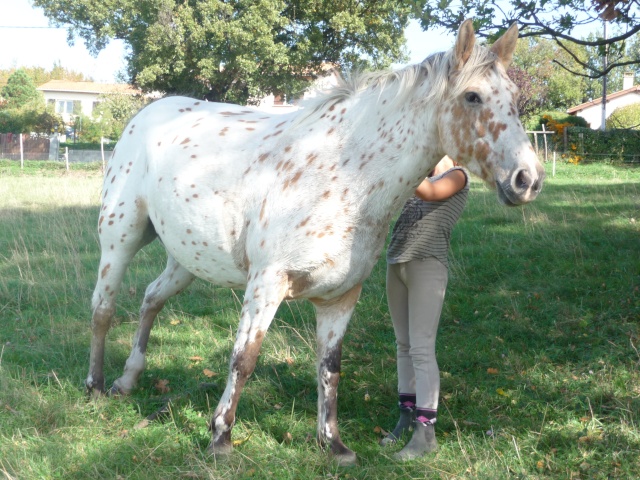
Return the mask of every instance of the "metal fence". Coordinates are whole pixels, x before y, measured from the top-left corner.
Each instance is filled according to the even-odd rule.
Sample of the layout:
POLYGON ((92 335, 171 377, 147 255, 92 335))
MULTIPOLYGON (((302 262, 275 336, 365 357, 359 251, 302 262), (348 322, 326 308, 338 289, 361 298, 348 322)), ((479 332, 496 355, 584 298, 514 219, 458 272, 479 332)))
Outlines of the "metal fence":
POLYGON ((20 160, 22 158, 26 160, 50 160, 50 141, 48 138, 36 137, 26 134, 16 134, 6 133, 0 135, 0 159, 20 160))

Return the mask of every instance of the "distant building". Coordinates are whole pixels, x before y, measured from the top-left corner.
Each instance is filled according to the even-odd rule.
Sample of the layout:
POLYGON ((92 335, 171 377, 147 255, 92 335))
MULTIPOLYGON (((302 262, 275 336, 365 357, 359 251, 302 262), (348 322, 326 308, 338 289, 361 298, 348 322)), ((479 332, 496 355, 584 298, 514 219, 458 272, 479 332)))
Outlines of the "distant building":
POLYGON ((313 82, 308 90, 303 93, 302 97, 298 98, 288 98, 285 96, 279 96, 269 95, 261 99, 256 107, 259 110, 270 113, 284 113, 299 110, 301 101, 317 96, 321 92, 337 85, 339 76, 337 69, 327 63, 322 69, 323 73, 313 82))
MULTIPOLYGON (((607 94, 606 103, 606 116, 607 118, 618 108, 627 106, 631 104, 640 103, 640 85, 634 85, 634 73, 625 73, 623 80, 623 89, 619 91, 607 94)), ((568 114, 580 116, 586 120, 592 129, 600 129, 602 121, 602 99, 601 97, 566 110, 568 114)))
POLYGON ((45 101, 48 105, 54 105, 56 113, 60 114, 64 121, 68 123, 72 121, 74 115, 81 114, 91 116, 94 109, 100 101, 99 96, 106 94, 118 94, 139 95, 143 92, 127 84, 110 84, 91 82, 77 82, 61 80, 52 80, 44 84, 40 85, 37 89, 43 93, 45 101))
MULTIPOLYGON (((141 95, 141 91, 127 84, 108 84, 92 82, 78 82, 58 80, 52 80, 44 84, 40 85, 37 89, 42 92, 47 105, 53 105, 56 113, 60 114, 65 122, 71 123, 75 115, 81 114, 91 116, 94 109, 100 101, 99 96, 106 94, 118 94, 141 95)), ((299 101, 316 96, 319 92, 337 84, 338 74, 334 68, 327 66, 323 68, 324 75, 316 79, 309 90, 300 98, 289 98, 271 95, 259 100, 257 107, 259 110, 271 113, 281 113, 299 110, 299 101)), ((160 94, 151 94, 150 98, 158 98, 160 94)))

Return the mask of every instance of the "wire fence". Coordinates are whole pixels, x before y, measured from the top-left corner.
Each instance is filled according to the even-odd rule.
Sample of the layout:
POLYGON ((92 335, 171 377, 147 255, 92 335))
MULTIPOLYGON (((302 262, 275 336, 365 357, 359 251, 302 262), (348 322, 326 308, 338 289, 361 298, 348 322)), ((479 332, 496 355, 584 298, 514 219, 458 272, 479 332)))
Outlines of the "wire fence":
MULTIPOLYGON (((640 163, 640 130, 621 130, 601 131, 584 128, 564 128, 559 136, 554 130, 545 130, 544 125, 542 130, 526 131, 538 156, 544 162, 550 161, 553 155, 566 159, 578 159, 582 161, 619 161, 629 163, 640 163)), ((98 144, 94 150, 60 146, 58 139, 26 134, 6 134, 0 134, 0 159, 17 160, 40 160, 63 161, 69 163, 105 162, 111 154, 110 149, 98 144)))

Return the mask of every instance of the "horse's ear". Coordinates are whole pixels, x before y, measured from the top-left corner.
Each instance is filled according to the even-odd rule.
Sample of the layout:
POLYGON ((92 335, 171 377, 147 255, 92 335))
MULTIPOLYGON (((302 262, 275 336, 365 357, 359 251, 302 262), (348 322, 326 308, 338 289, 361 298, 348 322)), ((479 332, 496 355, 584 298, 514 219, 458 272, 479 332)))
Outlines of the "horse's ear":
POLYGON ((455 52, 457 64, 457 67, 460 68, 467 62, 473 50, 475 42, 475 32, 473 27, 473 23, 471 19, 468 19, 463 22, 459 28, 455 48, 455 52))
POLYGON ((518 27, 516 22, 491 46, 491 51, 496 54, 500 61, 506 69, 512 62, 513 53, 516 47, 516 42, 518 38, 518 27))

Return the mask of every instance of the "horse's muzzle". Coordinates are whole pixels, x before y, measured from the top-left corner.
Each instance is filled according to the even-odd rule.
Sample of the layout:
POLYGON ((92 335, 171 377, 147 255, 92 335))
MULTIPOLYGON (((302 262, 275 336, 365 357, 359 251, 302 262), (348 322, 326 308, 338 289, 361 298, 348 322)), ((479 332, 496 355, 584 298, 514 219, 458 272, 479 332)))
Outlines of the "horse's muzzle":
POLYGON ((498 196, 502 203, 509 206, 515 206, 524 204, 533 201, 541 191, 545 176, 545 170, 538 161, 534 172, 532 169, 522 168, 514 171, 507 182, 502 182, 496 181, 498 196))

